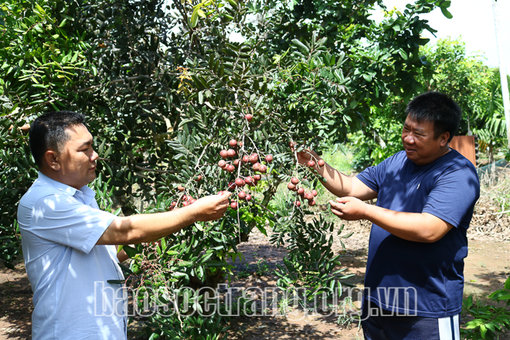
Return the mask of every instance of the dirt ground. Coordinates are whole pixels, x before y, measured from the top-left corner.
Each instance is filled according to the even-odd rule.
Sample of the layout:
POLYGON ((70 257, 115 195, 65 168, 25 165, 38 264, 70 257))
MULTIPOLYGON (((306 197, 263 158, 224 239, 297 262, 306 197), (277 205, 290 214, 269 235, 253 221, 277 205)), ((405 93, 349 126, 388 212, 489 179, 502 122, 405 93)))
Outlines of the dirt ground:
MULTIPOLYGON (((479 298, 485 298, 490 292, 503 287, 504 281, 510 276, 510 219, 508 215, 499 213, 494 202, 489 198, 481 198, 477 205, 473 220, 468 234, 469 242, 469 254, 465 261, 465 295, 473 294, 479 298)), ((297 309, 289 309, 286 317, 280 316, 237 317, 232 319, 228 338, 235 340, 276 339, 363 339, 363 334, 357 323, 339 315, 305 315, 297 309)), ((30 317, 32 310, 32 292, 22 263, 18 263, 13 270, 0 267, 0 339, 30 339, 30 317)), ((230 286, 239 288, 257 287, 261 289, 277 285, 274 270, 276 263, 282 261, 285 252, 272 246, 266 236, 257 231, 250 235, 249 241, 240 245, 239 249, 244 255, 244 261, 235 263, 236 268, 230 282, 230 286)), ((342 254, 341 261, 347 272, 355 275, 347 281, 357 287, 362 287, 365 269, 370 224, 364 222, 351 222, 346 224, 342 236, 354 231, 354 235, 344 241, 346 249, 342 249, 340 243, 335 244, 335 251, 342 254)))
MULTIPOLYGON (((363 339, 363 333, 356 322, 341 323, 347 319, 340 314, 324 316, 320 315, 307 315, 294 311, 288 318, 280 317, 236 318, 232 321, 232 328, 229 339, 247 340, 264 339, 290 339, 294 338, 311 339, 363 339)), ((465 261, 465 296, 470 295, 480 298, 486 298, 488 294, 498 289, 502 289, 505 281, 510 275, 510 240, 497 239, 472 233, 469 240, 469 254, 465 261)), ((358 226, 353 223, 344 229, 346 234, 352 231, 356 232, 352 237, 344 241, 347 250, 342 253, 341 264, 347 268, 347 272, 355 275, 346 281, 358 287, 362 287, 366 264, 369 226, 357 222, 358 226)), ((240 246, 245 255, 245 261, 256 269, 258 261, 262 259, 271 262, 278 261, 283 254, 268 244, 265 235, 256 234, 252 236, 256 239, 240 246)), ((261 277, 254 273, 245 279, 236 279, 237 285, 245 287, 254 287, 274 286, 276 278, 274 274, 269 273, 261 277)), ((341 246, 337 244, 337 251, 341 250, 341 246)))

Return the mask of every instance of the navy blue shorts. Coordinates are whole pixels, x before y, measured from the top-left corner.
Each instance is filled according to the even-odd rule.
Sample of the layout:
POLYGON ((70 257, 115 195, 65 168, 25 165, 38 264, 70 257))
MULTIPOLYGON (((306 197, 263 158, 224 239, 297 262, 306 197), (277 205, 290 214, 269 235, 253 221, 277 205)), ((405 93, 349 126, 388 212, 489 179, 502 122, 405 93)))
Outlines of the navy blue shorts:
POLYGON ((460 333, 459 314, 442 318, 437 318, 414 316, 396 316, 387 311, 383 311, 374 304, 370 304, 370 310, 378 309, 377 313, 368 313, 368 307, 369 303, 364 303, 362 318, 362 326, 364 333, 365 339, 370 340, 460 340, 460 333))

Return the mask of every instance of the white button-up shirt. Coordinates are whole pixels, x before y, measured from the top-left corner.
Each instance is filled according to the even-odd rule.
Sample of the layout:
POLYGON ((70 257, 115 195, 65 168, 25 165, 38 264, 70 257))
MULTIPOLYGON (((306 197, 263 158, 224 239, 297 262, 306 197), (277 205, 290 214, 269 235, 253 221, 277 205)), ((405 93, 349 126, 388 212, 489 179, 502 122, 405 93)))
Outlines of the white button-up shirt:
POLYGON ((114 246, 95 245, 98 240, 116 216, 99 209, 94 197, 95 192, 86 186, 79 190, 51 179, 39 172, 38 178, 21 200, 18 209, 18 220, 22 238, 23 253, 26 269, 33 291, 32 340, 53 339, 109 339, 126 339, 125 294, 122 285, 106 282, 110 280, 120 280, 124 278, 119 266, 114 246))

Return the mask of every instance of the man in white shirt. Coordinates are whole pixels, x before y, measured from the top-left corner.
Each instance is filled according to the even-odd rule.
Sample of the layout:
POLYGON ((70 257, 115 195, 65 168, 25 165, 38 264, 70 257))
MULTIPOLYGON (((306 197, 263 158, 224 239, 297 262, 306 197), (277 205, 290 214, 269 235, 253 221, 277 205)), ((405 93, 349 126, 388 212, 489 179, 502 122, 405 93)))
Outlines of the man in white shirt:
POLYGON ((95 193, 86 185, 94 180, 98 155, 93 149, 93 138, 84 124, 84 116, 76 112, 62 111, 43 114, 33 122, 30 131, 30 148, 39 169, 39 177, 21 200, 18 209, 18 220, 22 237, 23 254, 27 272, 33 291, 32 340, 51 339, 126 339, 126 317, 124 313, 124 295, 121 285, 108 283, 107 280, 123 280, 123 275, 119 267, 115 245, 155 241, 196 222, 214 220, 222 217, 228 206, 228 193, 201 198, 191 205, 170 212, 119 217, 99 209, 94 197, 95 193))

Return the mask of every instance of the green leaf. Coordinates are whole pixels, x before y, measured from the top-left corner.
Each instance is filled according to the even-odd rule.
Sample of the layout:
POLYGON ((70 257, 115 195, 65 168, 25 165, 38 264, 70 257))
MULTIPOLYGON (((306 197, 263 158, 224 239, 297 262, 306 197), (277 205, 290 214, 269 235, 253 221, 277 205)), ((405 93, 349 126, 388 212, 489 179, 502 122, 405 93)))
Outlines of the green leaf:
POLYGON ((115 284, 124 284, 125 282, 125 280, 107 280, 108 283, 115 284))
POLYGON ((206 16, 204 12, 202 11, 204 10, 198 9, 197 12, 198 15, 203 18, 206 18, 206 16))
POLYGON ((309 48, 307 46, 297 39, 293 39, 292 42, 292 43, 298 47, 298 48, 303 54, 308 55, 310 52, 309 48))
POLYGON ((453 18, 453 15, 449 12, 447 8, 443 7, 441 7, 441 10, 443 14, 446 18, 451 19, 453 18))
POLYGON ((136 249, 128 245, 123 245, 122 248, 130 258, 132 258, 137 254, 139 253, 136 249))
POLYGON ((408 60, 408 54, 401 48, 402 49, 398 49, 400 50, 398 51, 400 55, 404 60, 408 60))
POLYGON ((483 324, 481 325, 480 326, 480 333, 483 339, 485 339, 486 333, 487 333, 487 329, 485 325, 483 324))
POLYGON ((150 337, 149 336, 149 340, 155 340, 159 338, 160 336, 160 335, 156 333, 152 333, 150 337))
POLYGON ((198 10, 194 10, 191 17, 190 22, 192 28, 195 28, 197 26, 198 20, 198 10))
POLYGON ((510 290, 510 277, 505 281, 504 288, 506 290, 510 290))

